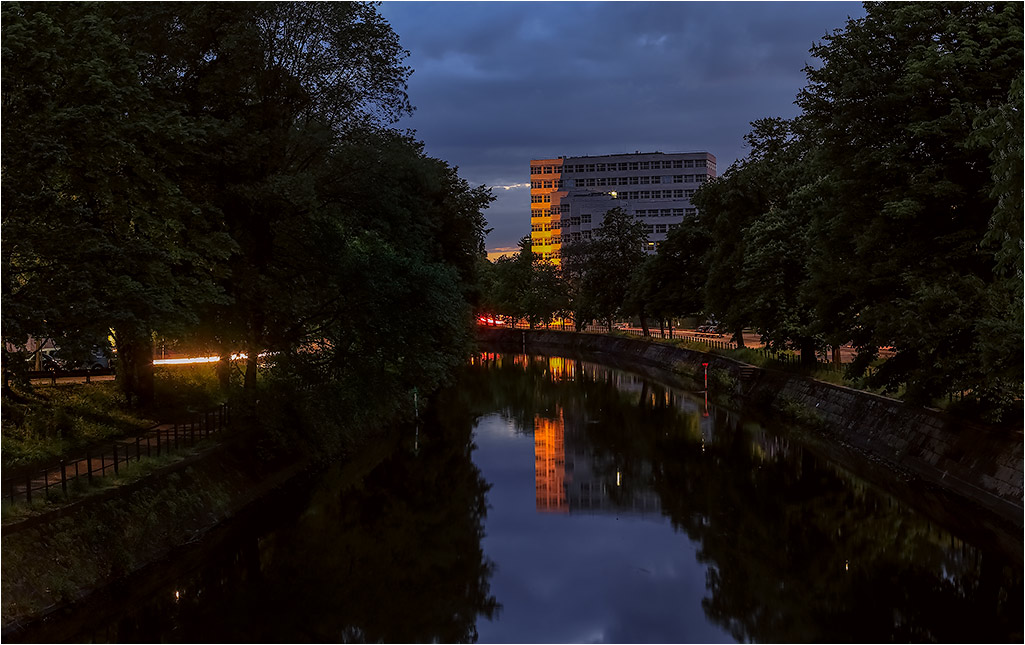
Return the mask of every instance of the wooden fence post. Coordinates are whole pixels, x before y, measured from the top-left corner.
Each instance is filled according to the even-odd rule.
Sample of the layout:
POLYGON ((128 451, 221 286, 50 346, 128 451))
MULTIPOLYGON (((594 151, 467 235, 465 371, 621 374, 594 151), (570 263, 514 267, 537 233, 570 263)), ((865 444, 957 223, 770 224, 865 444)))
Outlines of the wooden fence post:
POLYGON ((87 477, 89 485, 91 486, 93 482, 93 471, 91 461, 91 454, 87 451, 86 455, 87 467, 87 477))

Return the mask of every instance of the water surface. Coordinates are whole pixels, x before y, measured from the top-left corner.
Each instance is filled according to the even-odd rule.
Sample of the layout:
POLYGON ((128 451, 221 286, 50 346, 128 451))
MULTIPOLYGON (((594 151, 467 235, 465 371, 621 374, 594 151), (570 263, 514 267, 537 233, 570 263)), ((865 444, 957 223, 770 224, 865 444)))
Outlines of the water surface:
POLYGON ((1001 642, 1022 640, 1022 563, 963 532, 947 530, 918 510, 913 500, 895 498, 805 448, 783 428, 766 427, 747 416, 708 404, 697 384, 664 385, 658 380, 584 361, 554 357, 484 354, 420 418, 351 462, 328 469, 309 484, 266 501, 201 544, 25 637, 30 640, 152 642, 743 642, 1001 642))

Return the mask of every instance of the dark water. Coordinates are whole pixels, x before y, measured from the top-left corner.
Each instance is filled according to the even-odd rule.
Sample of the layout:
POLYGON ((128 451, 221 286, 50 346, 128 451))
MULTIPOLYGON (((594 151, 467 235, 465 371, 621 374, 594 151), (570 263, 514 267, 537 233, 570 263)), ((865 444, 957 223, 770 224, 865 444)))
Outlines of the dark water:
POLYGON ((1022 566, 1020 554, 1005 555, 969 530, 948 531, 914 508, 914 502, 889 496, 775 430, 705 403, 701 393, 570 358, 482 355, 420 421, 351 463, 330 469, 309 485, 271 500, 188 552, 112 591, 99 601, 58 617, 43 629, 20 636, 39 641, 204 642, 726 642, 1013 642, 1022 641, 1022 566))

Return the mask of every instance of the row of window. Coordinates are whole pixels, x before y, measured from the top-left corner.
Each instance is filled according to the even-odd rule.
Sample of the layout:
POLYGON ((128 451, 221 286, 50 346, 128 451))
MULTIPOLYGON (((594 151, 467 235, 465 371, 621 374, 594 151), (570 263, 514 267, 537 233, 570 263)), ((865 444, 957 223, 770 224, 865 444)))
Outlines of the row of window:
POLYGON ((635 210, 634 214, 635 218, 652 217, 663 217, 694 216, 698 213, 696 208, 675 208, 671 209, 641 209, 635 210))
POLYGON ((565 164, 561 166, 553 166, 531 165, 531 175, 571 173, 610 172, 668 169, 715 167, 715 162, 706 159, 678 160, 666 160, 623 162, 591 163, 581 164, 565 164))
POLYGON ((531 188, 535 189, 550 188, 559 189, 563 188, 563 179, 556 179, 554 180, 535 180, 531 181, 531 188))
POLYGON ((561 242, 560 236, 556 235, 556 236, 544 238, 532 238, 532 246, 537 247, 549 246, 554 245, 559 245, 561 242))
POLYGON ((632 200, 645 199, 676 199, 691 198, 696 191, 693 189, 675 189, 677 190, 645 191, 623 191, 616 194, 615 198, 620 199, 632 200))
POLYGON ((573 179, 566 180, 569 187, 594 187, 656 184, 703 183, 707 181, 707 174, 695 174, 697 175, 649 176, 624 177, 573 179))
POLYGON ((549 194, 542 195, 531 195, 531 203, 550 203, 551 199, 549 194))

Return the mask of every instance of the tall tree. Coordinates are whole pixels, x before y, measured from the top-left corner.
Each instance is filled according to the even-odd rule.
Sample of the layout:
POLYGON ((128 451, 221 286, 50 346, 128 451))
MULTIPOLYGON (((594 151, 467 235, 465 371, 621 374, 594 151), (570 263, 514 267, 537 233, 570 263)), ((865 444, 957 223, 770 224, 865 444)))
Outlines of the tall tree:
MULTIPOLYGON (((976 137, 977 123, 997 116, 1022 65, 1022 5, 1015 3, 940 3, 866 3, 867 16, 850 22, 811 50, 823 63, 805 69, 810 83, 798 96, 808 140, 823 178, 817 190, 824 206, 816 211, 812 231, 816 244, 809 292, 827 334, 851 339, 860 351, 855 369, 862 368, 886 345, 898 352, 876 374, 875 381, 891 390, 905 384, 909 397, 922 401, 954 391, 972 391, 986 405, 996 404, 993 391, 979 385, 992 382, 979 361, 980 317, 996 278, 994 251, 983 246, 997 202, 994 197, 990 155, 1002 139, 976 137)), ((1004 383, 996 389, 1013 388, 1020 399, 1020 377, 1017 383, 1004 383)))
POLYGON ((221 298, 208 269, 231 248, 230 242, 209 228, 199 209, 183 194, 171 171, 200 138, 196 125, 154 94, 144 81, 136 51, 127 45, 107 5, 88 3, 44 4, 3 4, 3 124, 5 133, 3 171, 3 339, 21 345, 28 335, 51 338, 80 354, 115 330, 119 361, 119 377, 127 392, 147 401, 152 395, 151 332, 156 329, 178 329, 192 321, 191 306, 221 298))
POLYGON ((628 297, 634 272, 646 258, 643 248, 647 238, 642 223, 634 221, 632 217, 621 208, 617 207, 606 212, 601 224, 593 231, 593 240, 576 243, 565 248, 563 254, 563 271, 574 287, 573 299, 578 323, 596 317, 604 320, 611 327, 613 321, 623 310, 628 297))

